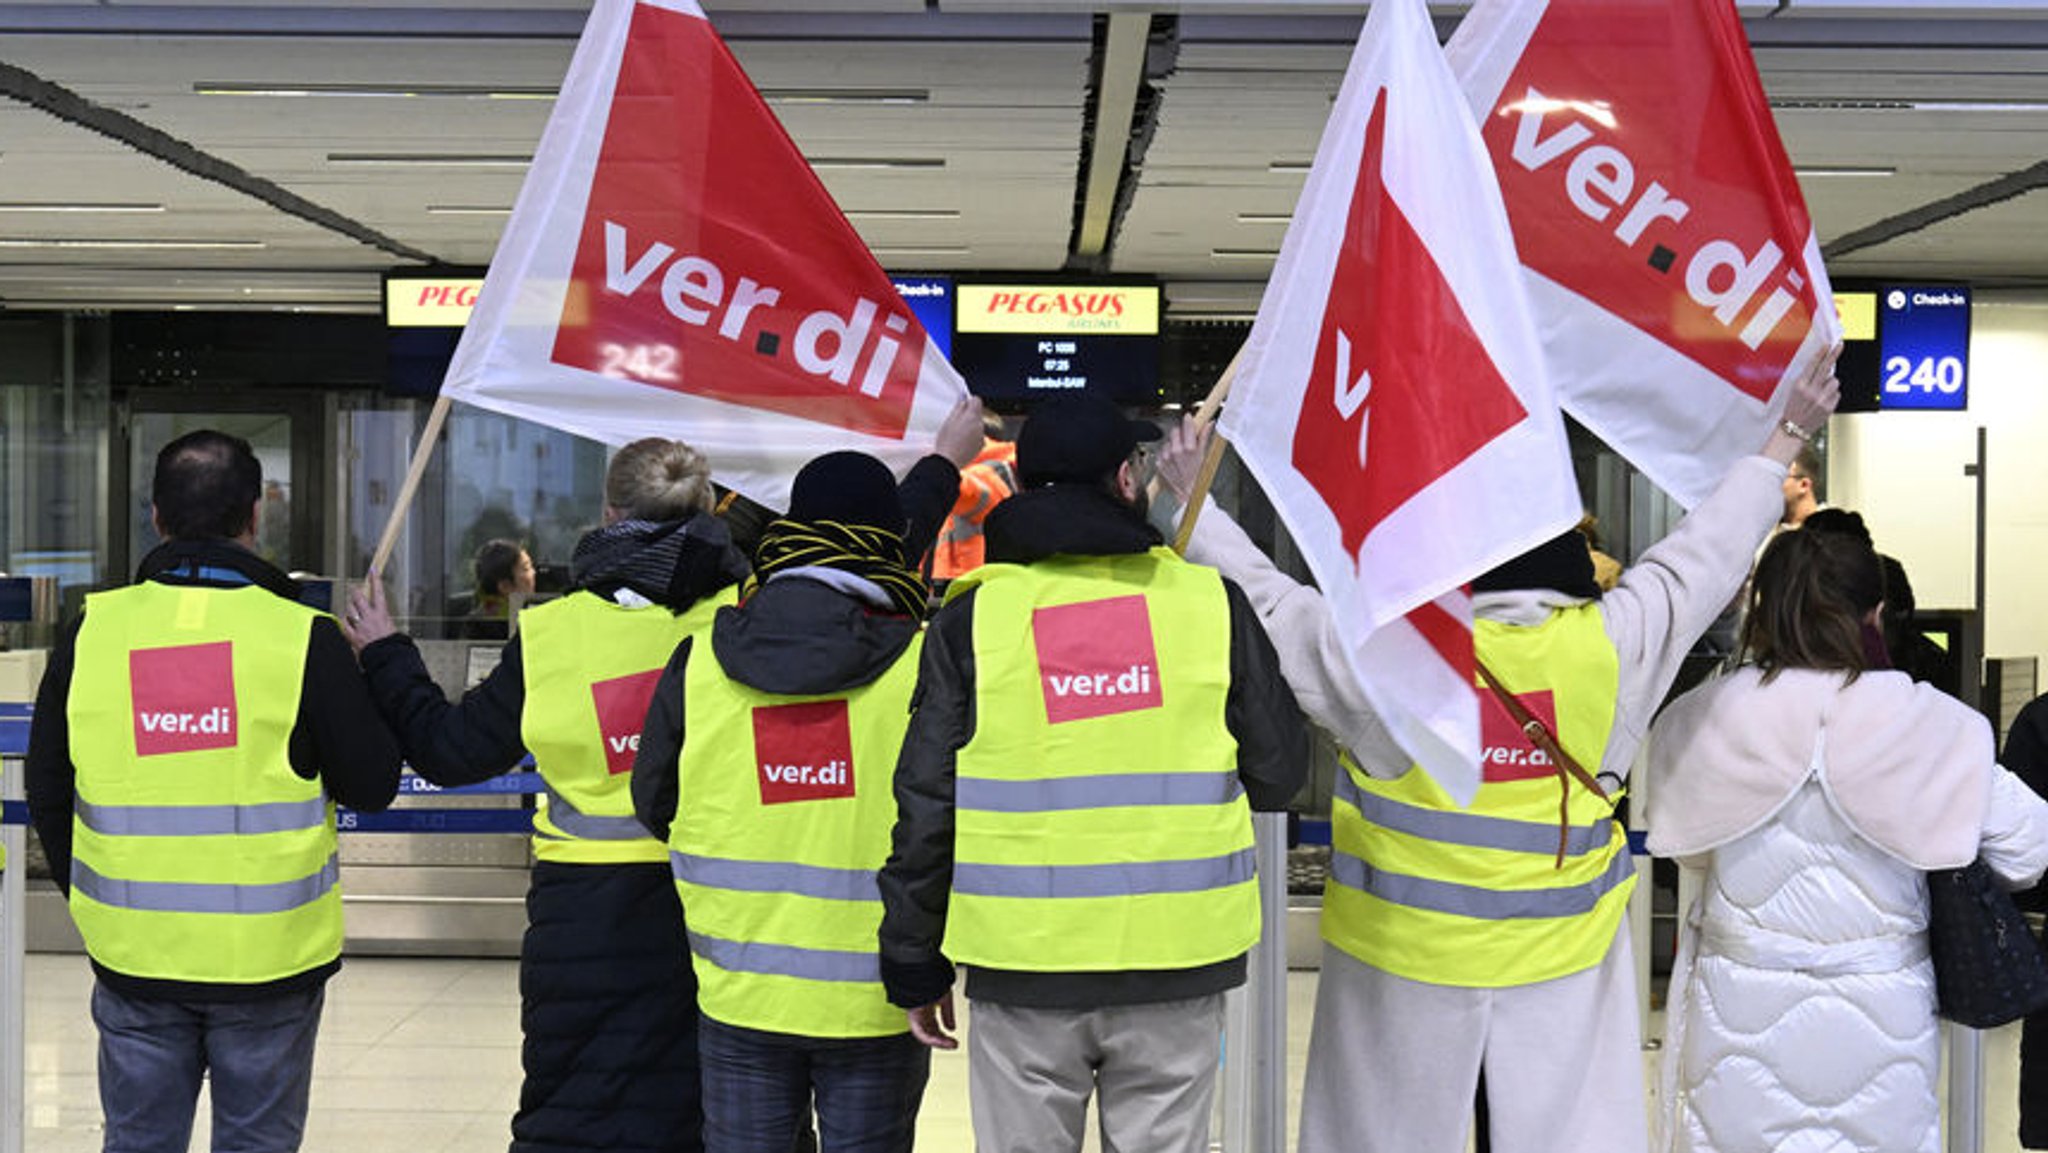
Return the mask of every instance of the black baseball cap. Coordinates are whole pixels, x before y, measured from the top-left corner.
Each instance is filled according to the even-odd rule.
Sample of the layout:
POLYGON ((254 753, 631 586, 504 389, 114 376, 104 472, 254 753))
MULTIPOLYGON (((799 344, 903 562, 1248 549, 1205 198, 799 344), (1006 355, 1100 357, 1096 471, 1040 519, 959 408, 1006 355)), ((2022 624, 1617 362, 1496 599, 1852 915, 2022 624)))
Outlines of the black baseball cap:
POLYGON ((1158 441, 1162 435, 1156 424, 1127 417, 1114 403, 1095 395, 1064 395, 1043 402, 1031 411, 1016 440, 1017 471, 1024 486, 1033 487, 1060 482, 1094 483, 1107 479, 1141 442, 1158 441))

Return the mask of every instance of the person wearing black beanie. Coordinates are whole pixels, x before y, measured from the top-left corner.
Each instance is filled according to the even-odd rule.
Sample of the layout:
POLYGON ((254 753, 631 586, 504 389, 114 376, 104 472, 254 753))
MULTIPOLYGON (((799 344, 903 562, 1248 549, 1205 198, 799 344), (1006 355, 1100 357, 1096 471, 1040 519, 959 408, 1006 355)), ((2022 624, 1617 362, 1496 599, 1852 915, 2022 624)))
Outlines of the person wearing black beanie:
POLYGON ((877 458, 843 450, 810 460, 793 479, 788 513, 766 525, 738 604, 721 609, 710 628, 683 639, 657 682, 634 762, 632 786, 638 819, 667 843, 697 972, 706 1145, 709 1150, 793 1149, 815 1099, 822 1146, 908 1152, 929 1067, 929 1053, 908 1034, 906 1018, 883 997, 875 944, 881 910, 873 877, 888 852, 892 771, 908 718, 928 586, 904 560, 905 515, 896 480, 877 458))
POLYGON ((1245 981, 1245 951, 1257 936, 1258 899, 1250 867, 1251 809, 1282 809, 1305 778, 1306 734, 1263 631, 1236 586, 1168 551, 1140 512, 1147 464, 1137 449, 1158 431, 1085 394, 1046 402, 1030 415, 1016 443, 1023 488, 987 516, 988 563, 954 580, 928 632, 914 713, 897 766, 894 850, 882 871, 881 977, 891 1002, 909 1010, 912 1032, 927 1045, 952 1049, 954 962, 966 964, 974 1144, 983 1153, 1079 1149, 1089 1098, 1095 1096, 1106 1149, 1206 1150, 1224 991, 1245 981))

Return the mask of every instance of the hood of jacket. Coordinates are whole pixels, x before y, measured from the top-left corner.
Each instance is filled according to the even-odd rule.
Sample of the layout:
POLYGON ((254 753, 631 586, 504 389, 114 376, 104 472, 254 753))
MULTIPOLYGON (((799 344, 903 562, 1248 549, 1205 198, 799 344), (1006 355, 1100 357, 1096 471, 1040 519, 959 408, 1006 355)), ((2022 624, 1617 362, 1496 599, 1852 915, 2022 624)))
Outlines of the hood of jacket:
POLYGON ((1057 555, 1110 555, 1143 552, 1164 543, 1161 536, 1138 511, 1095 485, 1056 484, 1024 491, 995 506, 985 521, 988 561, 995 563, 1029 563, 1057 555))
POLYGON ((767 582, 739 605, 718 611, 711 633, 712 650, 726 675, 757 690, 786 695, 804 695, 842 692, 872 682, 891 667, 918 632, 921 622, 915 618, 882 612, 847 593, 794 572, 767 582))
POLYGON ((1653 727, 1650 742, 1649 848, 1659 856, 1687 856, 1720 847, 1755 829, 1775 815, 1809 778, 1819 777, 1831 806, 1862 836, 1899 861, 1921 869, 1960 867, 1976 857, 1988 799, 1994 751, 1989 725, 1981 715, 1935 689, 1892 671, 1866 672, 1851 683, 1839 672, 1785 668, 1767 685, 1753 666, 1711 679, 1671 704, 1653 727))

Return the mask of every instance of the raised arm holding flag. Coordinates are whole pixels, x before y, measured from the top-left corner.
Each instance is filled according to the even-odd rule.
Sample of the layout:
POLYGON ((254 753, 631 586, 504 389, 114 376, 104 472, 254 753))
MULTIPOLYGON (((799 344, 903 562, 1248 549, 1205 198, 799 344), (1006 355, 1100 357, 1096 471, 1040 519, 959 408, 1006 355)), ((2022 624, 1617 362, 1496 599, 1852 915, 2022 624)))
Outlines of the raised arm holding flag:
MULTIPOLYGON (((1632 955, 1621 921, 1635 876, 1614 810, 1641 734, 1687 650, 1738 586, 1752 551, 1777 514, 1785 465, 1833 409, 1832 356, 1804 356, 1772 401, 1774 422, 1752 428, 1763 456, 1711 462, 1722 483, 1604 597, 1597 590, 1566 473, 1561 485, 1539 437, 1555 427, 1539 364, 1521 360, 1512 281, 1457 276, 1484 259, 1513 266, 1513 248, 1468 208, 1457 230, 1431 227, 1431 210, 1492 181, 1486 166, 1452 168, 1465 146, 1443 139, 1420 154, 1396 147, 1404 109, 1452 84, 1417 0, 1375 4, 1267 294, 1224 425, 1312 564, 1321 594, 1282 575, 1226 517, 1204 514, 1188 553, 1240 582, 1267 624, 1299 702, 1346 746, 1333 806, 1334 859, 1322 917, 1325 947, 1300 1130, 1301 1153, 1455 1153, 1465 1145, 1482 1068, 1497 1153, 1638 1153, 1648 1147, 1632 955)), ((1161 475, 1186 498, 1203 446, 1192 424, 1163 453, 1161 475)), ((1786 362, 1727 354, 1735 369, 1779 379, 1786 362)), ((1640 372, 1623 347, 1605 354, 1640 372)))

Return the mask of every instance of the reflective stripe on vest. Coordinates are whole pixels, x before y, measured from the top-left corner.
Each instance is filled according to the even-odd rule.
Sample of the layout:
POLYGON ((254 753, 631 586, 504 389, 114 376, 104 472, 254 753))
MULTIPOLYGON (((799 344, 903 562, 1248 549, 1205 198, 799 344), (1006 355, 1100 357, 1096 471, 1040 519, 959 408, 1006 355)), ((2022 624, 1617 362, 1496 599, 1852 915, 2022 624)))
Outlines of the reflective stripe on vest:
POLYGON ((1130 773, 1012 781, 974 778, 956 782, 956 810, 1000 812, 1041 812, 1133 806, 1202 805, 1227 804, 1242 794, 1242 786, 1235 774, 1130 773))
MULTIPOLYGON (((1443 843, 1535 854, 1554 854, 1558 846, 1558 826, 1408 804, 1361 790, 1348 771, 1337 773, 1334 794, 1355 807, 1366 822, 1393 831, 1443 843)), ((1603 818, 1590 825, 1571 827, 1567 833, 1565 852, 1567 858, 1605 850, 1613 836, 1613 819, 1603 818)))
POLYGON ((771 861, 752 861, 711 858, 670 851, 671 873, 675 880, 700 887, 744 892, 789 894, 830 900, 879 902, 875 869, 845 869, 771 861))
POLYGON ((693 645, 684 679, 687 724, 679 764, 679 811, 671 829, 668 859, 691 935, 700 1009, 707 1017, 734 1026, 809 1037, 882 1037, 906 1032, 904 1012, 889 1004, 881 984, 877 937, 883 912, 875 875, 887 857, 896 810, 892 786, 916 675, 922 637, 916 636, 876 680, 841 695, 796 697, 766 693, 728 678, 711 643, 693 645))
POLYGON ((91 956, 108 970, 142 978, 250 986, 285 979, 333 962, 342 947, 342 921, 332 809, 318 781, 300 777, 289 764, 289 738, 297 719, 314 612, 254 584, 230 589, 146 583, 88 597, 66 710, 76 774, 70 908, 91 956))
POLYGON ((1333 852, 1330 866, 1332 883, 1365 892, 1394 904, 1465 917, 1497 921, 1524 918, 1554 918, 1582 916, 1596 908, 1601 898, 1635 877, 1633 861, 1626 853, 1611 858, 1605 872, 1593 881, 1572 887, 1525 890, 1504 890, 1381 872, 1351 854, 1333 852))
POLYGON ((536 859, 560 864, 659 863, 666 859, 665 847, 634 819, 629 772, 655 681, 684 637, 708 630, 718 608, 735 603, 737 587, 728 586, 678 615, 659 605, 630 608, 583 590, 521 611, 520 642, 525 694, 521 720, 521 736, 546 784, 545 803, 535 811, 533 843, 536 859))
POLYGON ((633 816, 594 816, 580 812, 550 786, 544 786, 542 794, 548 824, 555 832, 536 828, 536 837, 558 840, 577 839, 588 841, 636 841, 650 839, 649 831, 633 816))
MULTIPOLYGON (((1636 877, 1624 830, 1612 817, 1613 799, 1605 800, 1572 782, 1563 863, 1558 867, 1560 774, 1537 755, 1503 710, 1481 690, 1484 780, 1470 806, 1458 806, 1417 767, 1392 780, 1371 778, 1345 757, 1333 799, 1333 854, 1322 919, 1324 939, 1362 961, 1408 979, 1455 986, 1503 987, 1547 980, 1596 966, 1610 948, 1636 877)), ((1594 604, 1558 610, 1539 626, 1518 627, 1482 620, 1474 626, 1478 654, 1511 691, 1554 727, 1561 745, 1590 771, 1597 771, 1608 745, 1619 681, 1618 661, 1594 604)))
POLYGON ((181 806, 145 806, 95 805, 80 798, 73 803, 76 817, 87 828, 99 834, 122 836, 206 836, 267 833, 318 828, 332 820, 323 799, 247 805, 181 806))
POLYGON ((815 949, 767 943, 732 941, 691 930, 688 934, 693 954, 725 973, 788 978, 805 981, 850 984, 878 984, 881 978, 878 953, 872 951, 815 949))
POLYGON ((952 887, 956 894, 1035 899, 1068 899, 1208 892, 1251 881, 1254 877, 1255 851, 1247 849, 1211 858, 1119 864, 1067 865, 1024 865, 954 864, 952 887))
POLYGON ((311 904, 332 892, 338 884, 338 857, 331 857, 318 873, 294 880, 265 884, 217 884, 128 880, 104 877, 75 860, 69 877, 73 889, 104 905, 131 910, 178 913, 263 914, 287 912, 311 904))
POLYGON ((943 951, 954 961, 1020 971, 1123 971, 1192 968, 1235 958, 1257 940, 1258 914, 1249 808, 1236 772, 1236 744, 1223 720, 1230 675, 1230 618, 1228 598, 1218 574, 1159 549, 1137 554, 1054 558, 1027 566, 988 565, 954 582, 948 599, 973 594, 974 731, 955 759, 955 855, 943 951))

